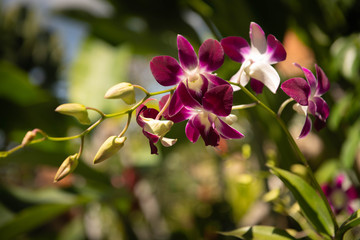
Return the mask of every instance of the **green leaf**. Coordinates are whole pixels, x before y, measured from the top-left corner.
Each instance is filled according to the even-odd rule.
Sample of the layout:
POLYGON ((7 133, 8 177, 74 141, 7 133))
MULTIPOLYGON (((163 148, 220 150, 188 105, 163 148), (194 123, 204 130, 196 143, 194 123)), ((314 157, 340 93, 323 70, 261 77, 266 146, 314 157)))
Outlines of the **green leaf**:
POLYGON ((315 228, 318 232, 323 233, 329 236, 334 236, 334 224, 332 220, 331 215, 322 199, 314 189, 304 180, 300 177, 292 173, 275 167, 271 167, 271 169, 284 183, 289 189, 292 193, 295 198, 298 202, 304 214, 307 219, 315 228))
POLYGON ((2 240, 13 239, 17 236, 21 234, 29 231, 46 223, 50 220, 54 218, 67 211, 72 205, 64 204, 49 204, 45 205, 37 206, 29 208, 24 210, 17 215, 11 220, 4 224, 0 228, 0 235, 2 240))
POLYGON ((359 135, 360 129, 360 121, 358 121, 349 129, 347 138, 343 145, 341 150, 340 159, 342 163, 345 168, 352 168, 353 166, 357 150, 358 150, 360 141, 360 133, 359 135))
POLYGON ((293 240, 297 239, 290 235, 287 231, 269 226, 254 226, 250 227, 245 227, 237 229, 233 231, 225 232, 220 232, 220 234, 222 234, 226 236, 232 236, 241 238, 245 240, 265 240, 263 239, 270 240, 293 240))
POLYGON ((360 209, 359 209, 348 218, 340 227, 337 235, 341 235, 341 237, 336 239, 342 239, 343 235, 349 230, 355 227, 360 225, 360 209))
POLYGON ((28 106, 36 104, 43 102, 48 101, 49 97, 45 92, 30 83, 29 79, 25 72, 22 71, 13 65, 7 62, 1 61, 0 64, 0 97, 7 99, 18 104, 22 106, 28 106))

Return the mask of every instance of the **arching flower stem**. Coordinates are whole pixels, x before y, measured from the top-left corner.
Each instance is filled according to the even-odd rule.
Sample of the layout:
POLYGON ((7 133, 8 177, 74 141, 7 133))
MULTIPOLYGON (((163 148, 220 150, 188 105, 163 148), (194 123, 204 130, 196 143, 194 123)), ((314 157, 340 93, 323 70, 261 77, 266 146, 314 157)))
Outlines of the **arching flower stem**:
POLYGON ((281 105, 278 110, 277 115, 279 117, 280 117, 282 112, 287 105, 288 104, 294 100, 293 98, 288 98, 290 99, 285 100, 281 105))
POLYGON ((310 179, 311 183, 311 184, 317 191, 321 197, 325 204, 331 216, 336 231, 338 229, 338 225, 334 214, 325 195, 315 177, 313 171, 312 171, 308 162, 296 143, 283 120, 280 117, 280 115, 276 114, 272 109, 262 102, 246 88, 240 84, 229 82, 230 83, 237 86, 241 88, 242 91, 256 103, 269 113, 278 123, 286 135, 290 144, 297 155, 299 159, 307 169, 307 173, 310 179))

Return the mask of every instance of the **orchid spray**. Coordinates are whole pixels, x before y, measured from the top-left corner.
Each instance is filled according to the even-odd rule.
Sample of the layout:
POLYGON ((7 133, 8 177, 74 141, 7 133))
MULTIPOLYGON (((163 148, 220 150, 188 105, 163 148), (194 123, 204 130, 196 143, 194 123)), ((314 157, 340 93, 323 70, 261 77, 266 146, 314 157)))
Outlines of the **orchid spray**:
MULTIPOLYGON (((307 161, 281 117, 281 113, 290 101, 295 100, 295 109, 305 115, 305 123, 298 138, 305 138, 312 129, 311 116, 315 119, 313 124, 318 131, 325 126, 329 113, 329 106, 322 97, 330 88, 330 83, 325 73, 319 66, 315 65, 315 75, 308 69, 297 64, 294 65, 301 69, 305 77, 292 78, 282 83, 279 74, 273 65, 286 59, 286 51, 280 41, 273 35, 266 36, 262 28, 253 21, 250 25, 250 45, 243 37, 231 36, 219 40, 207 39, 201 45, 197 54, 190 42, 182 35, 177 35, 178 60, 171 56, 155 56, 150 62, 150 70, 157 83, 168 88, 157 92, 149 92, 144 87, 127 83, 120 83, 109 89, 105 95, 106 99, 121 99, 131 107, 123 111, 107 114, 98 109, 75 103, 61 104, 56 111, 76 118, 80 123, 88 126, 84 131, 77 135, 66 137, 53 137, 39 129, 30 130, 23 139, 24 143, 0 154, 5 157, 26 146, 44 141, 64 141, 80 138, 81 146, 78 152, 66 158, 55 177, 54 181, 59 181, 74 171, 85 147, 84 140, 88 134, 106 119, 125 115, 128 119, 119 135, 110 136, 101 146, 94 158, 95 164, 110 158, 127 145, 126 141, 130 136, 125 136, 135 112, 136 121, 149 144, 149 154, 159 154, 159 147, 172 147, 178 140, 167 137, 174 125, 186 121, 184 132, 189 141, 193 143, 201 138, 205 146, 218 147, 221 140, 241 139, 247 137, 232 125, 238 120, 233 111, 253 107, 260 107, 277 121, 278 125, 286 135, 291 146, 306 170, 305 179, 287 170, 279 168, 272 163, 267 165, 270 172, 278 177, 292 193, 314 234, 305 236, 311 238, 316 235, 320 239, 342 239, 346 231, 360 223, 359 212, 351 208, 352 216, 340 225, 337 221, 336 214, 339 209, 349 208, 348 203, 358 196, 351 190, 346 190, 343 196, 347 199, 340 205, 333 201, 333 196, 343 183, 337 183, 335 188, 327 186, 321 187, 307 161), (275 95, 280 87, 291 98, 282 104, 277 113, 259 99, 256 95, 268 90, 275 95), (239 64, 239 70, 227 81, 214 73, 223 66, 225 56, 239 64), (253 103, 234 106, 234 94, 245 94, 253 103), (88 111, 95 111, 99 116, 97 121, 91 122, 88 116, 88 111), (143 97, 136 101, 135 89, 142 91, 143 97), (159 101, 153 97, 163 95, 159 101), (245 87, 249 82, 252 91, 245 87), (150 106, 149 101, 157 103, 150 106)), ((300 234, 297 230, 280 229, 270 226, 249 226, 221 234, 234 236, 245 239, 296 239, 300 234)))

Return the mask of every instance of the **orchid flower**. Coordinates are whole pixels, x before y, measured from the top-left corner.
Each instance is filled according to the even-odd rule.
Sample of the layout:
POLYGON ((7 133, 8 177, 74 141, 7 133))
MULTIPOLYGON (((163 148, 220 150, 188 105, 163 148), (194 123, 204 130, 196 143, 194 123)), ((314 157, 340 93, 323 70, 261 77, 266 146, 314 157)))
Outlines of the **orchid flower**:
MULTIPOLYGON (((178 85, 178 84, 183 82, 193 97, 200 100, 202 95, 207 91, 209 85, 214 86, 228 83, 214 74, 212 72, 218 69, 223 64, 224 58, 224 52, 219 42, 213 39, 209 39, 203 42, 199 49, 199 58, 192 47, 192 46, 185 37, 178 35, 177 40, 179 62, 174 58, 170 56, 158 56, 153 58, 150 63, 150 68, 153 75, 159 84, 166 86, 178 85)), ((169 115, 175 115, 181 108, 180 98, 177 90, 175 90, 169 106, 169 115)))
MULTIPOLYGON (((229 84, 225 84, 213 87, 209 89, 204 94, 200 101, 194 98, 191 94, 189 90, 182 81, 178 86, 178 90, 183 104, 179 112, 171 117, 166 110, 164 113, 164 118, 173 120, 175 122, 179 122, 188 119, 185 131, 186 135, 191 142, 196 142, 201 135, 206 145, 217 146, 219 145, 220 138, 229 139, 237 139, 245 136, 235 129, 228 125, 233 123, 236 116, 231 114, 232 104, 233 99, 232 88, 229 84)), ((160 102, 160 106, 162 106, 169 96, 167 94, 160 102)))
POLYGON ((346 210, 350 214, 354 213, 354 208, 356 204, 355 200, 359 198, 359 194, 357 190, 354 186, 350 184, 348 180, 344 174, 340 174, 335 179, 334 183, 330 183, 322 185, 321 187, 331 206, 335 214, 338 214, 344 210, 346 210))
POLYGON ((286 59, 286 51, 282 45, 273 35, 269 35, 265 39, 265 34, 261 27, 253 21, 250 25, 250 34, 251 46, 244 38, 235 36, 227 37, 221 40, 221 44, 226 54, 234 61, 242 63, 239 71, 229 80, 244 86, 250 81, 251 88, 257 93, 261 93, 264 85, 268 87, 272 93, 276 93, 277 90, 280 83, 280 78, 276 70, 270 65, 277 63, 286 59))
POLYGON ((176 139, 172 139, 164 137, 170 130, 174 123, 173 121, 169 120, 161 120, 157 119, 159 111, 153 108, 148 108, 146 105, 142 104, 137 108, 137 115, 136 120, 139 126, 142 127, 143 134, 148 138, 151 150, 151 154, 158 154, 158 150, 155 144, 160 140, 161 144, 166 147, 171 146, 176 143, 176 139))
POLYGON ((294 109, 306 116, 305 122, 301 132, 299 138, 305 137, 310 131, 312 126, 311 120, 309 117, 309 113, 315 117, 314 127, 317 131, 323 128, 329 115, 329 108, 325 100, 321 96, 329 90, 330 86, 329 80, 323 71, 319 66, 315 65, 316 77, 314 75, 309 69, 302 67, 298 64, 294 65, 298 67, 303 71, 306 79, 300 77, 290 79, 281 84, 281 88, 286 94, 292 98, 298 103, 294 105, 294 109))

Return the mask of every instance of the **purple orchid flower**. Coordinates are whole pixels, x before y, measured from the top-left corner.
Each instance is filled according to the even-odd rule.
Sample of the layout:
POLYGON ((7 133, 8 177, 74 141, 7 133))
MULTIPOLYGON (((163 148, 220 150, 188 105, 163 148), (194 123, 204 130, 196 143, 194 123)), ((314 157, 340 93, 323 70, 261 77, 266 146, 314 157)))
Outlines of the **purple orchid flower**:
MULTIPOLYGON (((225 84, 213 87, 207 90, 200 100, 194 98, 191 94, 185 83, 181 82, 178 87, 178 91, 181 97, 181 100, 183 104, 177 114, 171 116, 166 110, 163 115, 166 119, 170 119, 175 122, 179 122, 188 119, 185 131, 186 135, 191 142, 196 142, 200 136, 203 138, 206 146, 218 146, 219 144, 220 138, 229 139, 237 139, 245 136, 235 129, 229 126, 234 120, 235 116, 229 113, 231 113, 233 98, 233 89, 229 84, 225 84)), ((160 106, 164 105, 170 95, 166 95, 160 102, 160 106)))
POLYGON ((221 44, 226 54, 234 61, 242 63, 239 71, 229 80, 244 86, 250 81, 251 88, 258 94, 262 92, 264 85, 268 87, 272 93, 276 93, 277 90, 280 83, 280 78, 276 70, 270 65, 277 63, 286 59, 286 51, 280 42, 272 35, 268 35, 266 40, 265 34, 261 27, 257 24, 251 21, 250 28, 250 33, 251 47, 244 38, 235 36, 227 37, 221 40, 221 44))
POLYGON ((151 154, 158 154, 158 150, 155 145, 159 140, 163 146, 167 147, 171 146, 176 143, 176 139, 172 139, 164 137, 166 133, 170 130, 174 123, 173 121, 169 120, 161 120, 157 119, 159 111, 153 108, 148 108, 145 104, 141 104, 137 109, 137 115, 136 120, 138 124, 142 129, 143 134, 148 138, 151 150, 151 154))
MULTIPOLYGON (((164 86, 169 86, 176 85, 183 82, 189 90, 190 94, 196 99, 201 100, 201 98, 210 86, 215 86, 228 83, 214 74, 212 72, 218 69, 223 64, 224 58, 224 52, 220 44, 217 40, 211 39, 206 40, 199 48, 199 58, 195 52, 194 49, 187 39, 180 35, 178 35, 177 39, 179 63, 175 58, 168 56, 158 56, 153 58, 150 63, 151 72, 158 83, 164 86)), ((172 97, 169 107, 169 114, 174 115, 180 110, 182 105, 180 101, 178 90, 176 89, 172 97)))
POLYGON ((297 103, 293 108, 306 116, 305 122, 301 132, 298 138, 304 137, 310 132, 312 125, 311 121, 308 114, 315 116, 314 126, 316 130, 322 129, 326 124, 326 120, 329 115, 329 108, 325 100, 321 96, 329 90, 330 84, 328 79, 324 72, 319 66, 315 65, 316 77, 314 75, 309 69, 302 67, 298 64, 294 65, 298 67, 303 70, 306 80, 303 78, 293 78, 286 81, 281 85, 281 89, 289 96, 294 99, 297 103))
POLYGON ((331 207, 335 214, 338 214, 345 210, 350 214, 354 213, 354 205, 356 205, 355 199, 356 201, 359 197, 359 194, 357 190, 354 186, 350 184, 348 180, 344 174, 340 174, 335 179, 334 183, 330 183, 324 184, 321 187, 330 204, 331 207))

